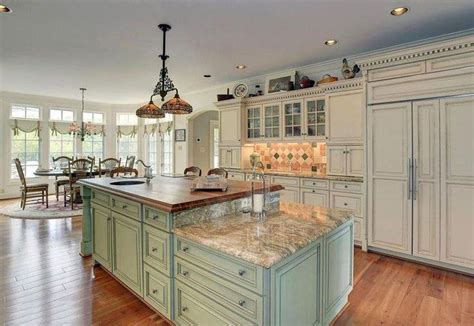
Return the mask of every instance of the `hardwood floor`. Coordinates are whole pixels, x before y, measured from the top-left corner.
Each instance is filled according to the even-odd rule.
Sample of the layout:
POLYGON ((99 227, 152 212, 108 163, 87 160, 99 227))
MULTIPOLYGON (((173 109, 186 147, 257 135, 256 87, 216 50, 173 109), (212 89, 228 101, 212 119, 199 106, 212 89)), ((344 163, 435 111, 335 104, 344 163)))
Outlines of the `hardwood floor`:
MULTIPOLYGON (((91 258, 84 259, 78 255, 81 235, 81 218, 74 218, 38 221, 13 219, 0 215, 0 294, 1 298, 0 323, 10 325, 72 325, 169 325, 166 321, 151 310, 103 270, 95 267, 95 279, 92 279, 91 258)), ((378 324, 411 325, 474 325, 474 278, 372 253, 365 253, 356 248, 355 263, 354 289, 350 296, 350 304, 334 325, 365 325, 378 324)), ((11 201, 0 201, 0 207, 10 204, 11 201)))

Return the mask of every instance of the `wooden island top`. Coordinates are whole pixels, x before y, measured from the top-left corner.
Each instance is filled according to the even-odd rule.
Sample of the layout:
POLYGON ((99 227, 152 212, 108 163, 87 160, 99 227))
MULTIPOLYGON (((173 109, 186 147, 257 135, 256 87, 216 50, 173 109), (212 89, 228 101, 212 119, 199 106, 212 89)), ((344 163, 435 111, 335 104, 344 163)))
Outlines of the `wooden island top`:
MULTIPOLYGON (((122 180, 146 180, 141 178, 135 179, 104 178, 82 179, 77 183, 90 188, 105 191, 112 194, 133 200, 169 212, 177 212, 207 205, 229 201, 250 196, 251 192, 251 183, 244 181, 228 180, 228 188, 226 192, 218 191, 191 191, 192 179, 187 177, 177 178, 164 177, 160 176, 153 179, 149 185, 145 183, 136 185, 112 185, 111 182, 122 180)), ((271 184, 269 188, 271 192, 278 191, 284 189, 281 185, 271 184)))

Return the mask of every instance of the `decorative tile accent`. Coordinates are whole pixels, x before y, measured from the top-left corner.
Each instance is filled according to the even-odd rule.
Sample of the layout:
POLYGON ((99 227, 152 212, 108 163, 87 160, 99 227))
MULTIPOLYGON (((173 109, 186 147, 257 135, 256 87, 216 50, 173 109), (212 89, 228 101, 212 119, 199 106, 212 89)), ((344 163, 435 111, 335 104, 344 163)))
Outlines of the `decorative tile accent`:
POLYGON ((273 143, 269 144, 254 144, 254 151, 260 154, 263 165, 271 164, 271 170, 290 168, 303 171, 310 171, 316 167, 318 171, 325 172, 326 166, 326 143, 320 143, 312 144, 310 143, 273 143))

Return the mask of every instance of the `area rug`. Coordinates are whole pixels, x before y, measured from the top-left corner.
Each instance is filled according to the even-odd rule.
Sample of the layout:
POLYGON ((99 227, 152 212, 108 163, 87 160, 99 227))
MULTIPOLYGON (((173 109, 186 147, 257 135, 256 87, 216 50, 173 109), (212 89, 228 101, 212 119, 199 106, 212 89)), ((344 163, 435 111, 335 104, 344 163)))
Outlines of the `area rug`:
POLYGON ((26 219, 50 219, 67 218, 75 216, 82 216, 82 204, 74 204, 74 210, 71 210, 70 204, 65 208, 63 200, 57 201, 54 196, 49 198, 49 206, 48 208, 40 202, 37 204, 32 204, 26 205, 25 210, 22 210, 20 206, 20 200, 17 202, 4 207, 1 209, 0 214, 13 218, 26 219))

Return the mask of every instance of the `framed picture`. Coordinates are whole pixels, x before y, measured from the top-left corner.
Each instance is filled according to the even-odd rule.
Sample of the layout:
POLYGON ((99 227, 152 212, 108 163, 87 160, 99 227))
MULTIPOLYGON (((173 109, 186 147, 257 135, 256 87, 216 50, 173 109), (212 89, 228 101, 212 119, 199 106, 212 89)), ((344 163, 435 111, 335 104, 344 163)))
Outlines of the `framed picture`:
POLYGON ((175 141, 178 142, 185 142, 186 140, 186 129, 176 129, 175 132, 175 141))
POLYGON ((271 75, 267 77, 265 85, 266 85, 266 90, 267 94, 272 93, 284 91, 289 91, 288 86, 290 81, 294 83, 295 79, 296 71, 287 71, 280 73, 271 75))

